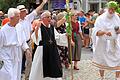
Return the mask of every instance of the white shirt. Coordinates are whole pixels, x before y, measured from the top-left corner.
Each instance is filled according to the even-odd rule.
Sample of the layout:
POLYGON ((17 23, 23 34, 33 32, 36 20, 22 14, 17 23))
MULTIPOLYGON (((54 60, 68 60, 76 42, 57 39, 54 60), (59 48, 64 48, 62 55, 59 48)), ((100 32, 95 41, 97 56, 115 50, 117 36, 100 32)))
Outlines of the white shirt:
POLYGON ((32 30, 32 28, 31 24, 34 19, 37 15, 37 13, 34 9, 34 11, 30 13, 30 14, 26 16, 24 20, 20 20, 19 22, 22 26, 22 28, 25 34, 26 41, 28 41, 30 38, 30 34, 32 30))

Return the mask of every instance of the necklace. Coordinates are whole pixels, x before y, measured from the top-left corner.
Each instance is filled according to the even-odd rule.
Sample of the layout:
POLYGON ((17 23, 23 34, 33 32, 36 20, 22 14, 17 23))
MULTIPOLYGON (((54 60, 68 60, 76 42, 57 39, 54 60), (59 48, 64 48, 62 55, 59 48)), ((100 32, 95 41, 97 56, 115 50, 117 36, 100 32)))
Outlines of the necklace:
POLYGON ((46 27, 44 27, 45 30, 48 36, 49 40, 50 41, 48 41, 51 45, 53 42, 51 38, 52 36, 51 37, 52 33, 51 27, 49 28, 50 32, 49 34, 48 31, 47 32, 46 27))
POLYGON ((8 26, 13 27, 15 26, 11 26, 9 22, 8 25, 8 26))

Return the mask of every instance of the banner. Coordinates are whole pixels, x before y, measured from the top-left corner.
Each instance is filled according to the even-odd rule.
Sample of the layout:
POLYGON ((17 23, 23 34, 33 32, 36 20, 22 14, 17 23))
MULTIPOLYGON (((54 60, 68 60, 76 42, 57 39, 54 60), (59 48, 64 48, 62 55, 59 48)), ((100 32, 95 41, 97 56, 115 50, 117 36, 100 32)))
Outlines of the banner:
MULTIPOLYGON (((55 9, 65 9, 66 1, 67 0, 53 0, 51 1, 52 5, 52 8, 55 9)), ((70 0, 70 5, 72 5, 71 2, 72 4, 73 0, 70 0)))

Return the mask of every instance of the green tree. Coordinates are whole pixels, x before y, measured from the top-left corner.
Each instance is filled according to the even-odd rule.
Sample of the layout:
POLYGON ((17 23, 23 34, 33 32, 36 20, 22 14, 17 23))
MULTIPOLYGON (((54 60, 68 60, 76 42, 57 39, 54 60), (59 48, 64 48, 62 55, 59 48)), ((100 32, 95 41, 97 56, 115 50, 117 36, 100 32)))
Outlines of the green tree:
POLYGON ((19 0, 18 4, 22 4, 26 6, 26 8, 28 8, 29 10, 30 6, 31 0, 19 0))
POLYGON ((9 5, 6 0, 0 0, 0 10, 3 10, 1 11, 6 12, 8 10, 9 6, 9 5))
POLYGON ((22 4, 26 6, 28 8, 29 8, 30 0, 0 0, 0 10, 2 10, 5 14, 10 7, 15 7, 20 4, 22 4))

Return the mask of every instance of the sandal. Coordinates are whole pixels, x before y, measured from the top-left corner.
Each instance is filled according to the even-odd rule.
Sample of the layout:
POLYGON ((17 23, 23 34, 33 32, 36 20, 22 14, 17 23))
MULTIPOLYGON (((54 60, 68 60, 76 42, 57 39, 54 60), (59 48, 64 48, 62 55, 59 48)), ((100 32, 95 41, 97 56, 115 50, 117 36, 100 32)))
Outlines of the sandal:
POLYGON ((75 66, 74 65, 74 70, 79 70, 79 68, 78 68, 75 66))

